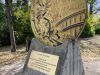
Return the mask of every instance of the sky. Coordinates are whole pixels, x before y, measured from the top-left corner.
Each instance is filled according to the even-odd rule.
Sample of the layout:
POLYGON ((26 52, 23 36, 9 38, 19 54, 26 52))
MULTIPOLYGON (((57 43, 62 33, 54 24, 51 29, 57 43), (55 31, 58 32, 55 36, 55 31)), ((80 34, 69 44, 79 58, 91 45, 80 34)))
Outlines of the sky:
MULTIPOLYGON (((100 7, 100 0, 97 0, 97 5, 96 6, 97 8, 100 7)), ((100 11, 97 13, 100 14, 100 11)))

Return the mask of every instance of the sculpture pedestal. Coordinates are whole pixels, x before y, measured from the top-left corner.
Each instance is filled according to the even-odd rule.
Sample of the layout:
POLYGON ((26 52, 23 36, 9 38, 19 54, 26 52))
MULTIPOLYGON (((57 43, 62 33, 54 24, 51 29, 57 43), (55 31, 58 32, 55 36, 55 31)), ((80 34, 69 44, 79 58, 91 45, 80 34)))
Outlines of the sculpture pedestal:
POLYGON ((77 41, 67 41, 61 45, 59 46, 54 47, 48 46, 47 46, 43 44, 39 41, 37 39, 33 39, 31 43, 30 50, 28 55, 26 61, 23 71, 23 75, 46 75, 41 73, 43 72, 41 72, 37 71, 33 69, 33 70, 28 68, 27 64, 29 64, 28 62, 30 58, 30 56, 33 50, 41 52, 50 54, 59 56, 59 60, 57 64, 58 64, 57 67, 56 72, 55 70, 55 75, 84 75, 83 63, 82 62, 80 52, 79 46, 79 42, 77 41))

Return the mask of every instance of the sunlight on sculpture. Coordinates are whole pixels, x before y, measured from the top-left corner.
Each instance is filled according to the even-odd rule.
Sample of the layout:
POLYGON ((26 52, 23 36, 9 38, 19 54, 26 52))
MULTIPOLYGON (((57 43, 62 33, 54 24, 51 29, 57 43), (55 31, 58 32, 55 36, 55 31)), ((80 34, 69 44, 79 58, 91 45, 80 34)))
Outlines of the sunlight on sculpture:
POLYGON ((47 45, 54 46, 56 46, 61 44, 67 40, 70 39, 76 39, 80 34, 84 27, 85 13, 85 1, 83 0, 33 0, 31 10, 31 23, 33 31, 36 37, 42 42, 47 45))

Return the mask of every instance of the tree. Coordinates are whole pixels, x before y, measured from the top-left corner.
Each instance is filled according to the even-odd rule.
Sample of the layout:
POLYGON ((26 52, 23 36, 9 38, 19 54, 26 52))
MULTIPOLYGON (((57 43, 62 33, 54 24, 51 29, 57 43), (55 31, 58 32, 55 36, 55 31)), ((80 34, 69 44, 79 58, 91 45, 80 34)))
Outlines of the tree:
POLYGON ((15 52, 16 51, 16 47, 15 38, 13 25, 12 16, 12 0, 5 0, 6 9, 7 17, 7 21, 9 29, 10 34, 11 46, 11 52, 15 52))
POLYGON ((86 17, 87 19, 89 15, 88 12, 88 0, 86 0, 86 17))
POLYGON ((28 5, 28 0, 23 0, 24 3, 22 4, 28 5))
MULTIPOLYGON (((28 0, 17 0, 17 9, 15 5, 15 11, 14 11, 14 14, 16 16, 16 19, 14 24, 15 24, 14 26, 15 26, 15 29, 17 31, 17 34, 18 36, 17 36, 18 38, 16 40, 19 40, 20 42, 22 41, 23 42, 24 41, 25 44, 25 41, 26 41, 26 51, 28 51, 29 48, 30 41, 33 36, 33 34, 31 29, 31 24, 30 24, 30 9, 28 5, 28 0), (21 38, 19 39, 19 37, 21 38), (20 21, 20 22, 17 22, 20 21), (17 24, 17 23, 19 23, 17 24), (22 37, 24 37, 22 38, 22 37), (23 39, 23 40, 22 40, 23 39), (20 40, 21 40, 21 41, 20 40)), ((16 42, 18 44, 18 41, 16 42)))
POLYGON ((94 2, 97 0, 89 0, 90 8, 90 15, 93 14, 93 8, 94 2))
POLYGON ((100 3, 98 0, 88 0, 88 3, 90 7, 89 8, 89 13, 90 15, 95 14, 99 11, 100 11, 100 7, 96 7, 96 5, 100 3))

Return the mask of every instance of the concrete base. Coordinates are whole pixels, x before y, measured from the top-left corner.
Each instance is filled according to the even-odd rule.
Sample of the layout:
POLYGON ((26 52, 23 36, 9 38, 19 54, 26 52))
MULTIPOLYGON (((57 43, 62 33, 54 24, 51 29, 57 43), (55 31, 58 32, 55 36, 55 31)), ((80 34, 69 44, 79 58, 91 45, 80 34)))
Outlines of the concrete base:
POLYGON ((46 75, 42 73, 37 71, 31 70, 27 67, 28 61, 29 61, 30 55, 32 51, 33 50, 34 50, 47 53, 55 55, 58 55, 60 57, 57 68, 56 73, 55 75, 84 75, 83 63, 82 62, 80 52, 79 46, 79 42, 77 41, 67 41, 61 45, 59 46, 54 47, 48 46, 46 46, 36 39, 33 39, 31 43, 30 50, 28 55, 26 61, 23 71, 23 75, 46 75))

